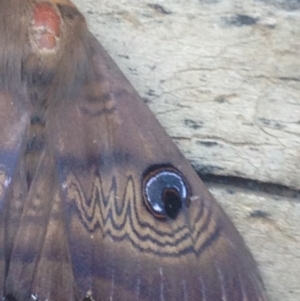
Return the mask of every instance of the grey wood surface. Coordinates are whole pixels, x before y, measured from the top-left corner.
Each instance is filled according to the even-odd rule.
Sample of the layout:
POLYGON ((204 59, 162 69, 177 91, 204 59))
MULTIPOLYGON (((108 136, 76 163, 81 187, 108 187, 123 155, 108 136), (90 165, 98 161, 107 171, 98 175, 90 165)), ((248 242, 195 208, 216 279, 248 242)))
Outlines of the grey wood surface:
POLYGON ((300 186, 300 2, 291 0, 155 0, 76 0, 75 2, 86 17, 93 32, 150 107, 164 127, 199 173, 232 179, 223 185, 209 183, 209 187, 243 235, 259 264, 271 301, 300 301, 300 200, 298 192, 300 186), (254 179, 253 185, 238 185, 241 179, 254 179), (265 190, 258 183, 274 183, 265 190))

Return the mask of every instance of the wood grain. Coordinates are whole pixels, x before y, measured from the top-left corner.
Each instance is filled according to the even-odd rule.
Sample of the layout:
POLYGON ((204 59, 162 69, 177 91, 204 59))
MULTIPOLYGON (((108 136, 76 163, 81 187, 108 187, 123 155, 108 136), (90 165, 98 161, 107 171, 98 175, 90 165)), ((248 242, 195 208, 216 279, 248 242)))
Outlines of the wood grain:
POLYGON ((165 127, 197 170, 206 173, 237 176, 299 188, 299 150, 300 146, 299 97, 300 59, 298 53, 300 42, 299 7, 291 1, 233 1, 229 0, 217 1, 155 1, 76 1, 76 2, 85 14, 93 31, 138 91, 147 101, 159 120, 165 127))

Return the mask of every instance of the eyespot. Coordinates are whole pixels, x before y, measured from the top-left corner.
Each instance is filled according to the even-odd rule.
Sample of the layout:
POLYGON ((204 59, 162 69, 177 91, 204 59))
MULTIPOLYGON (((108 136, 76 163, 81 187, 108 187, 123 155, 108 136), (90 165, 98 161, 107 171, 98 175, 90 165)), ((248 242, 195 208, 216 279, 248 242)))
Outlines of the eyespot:
POLYGON ((143 187, 143 196, 146 207, 152 212, 155 217, 162 219, 169 218, 174 219, 177 217, 183 206, 188 204, 189 190, 188 186, 182 174, 172 166, 154 166, 146 170, 148 171, 144 174, 143 187))

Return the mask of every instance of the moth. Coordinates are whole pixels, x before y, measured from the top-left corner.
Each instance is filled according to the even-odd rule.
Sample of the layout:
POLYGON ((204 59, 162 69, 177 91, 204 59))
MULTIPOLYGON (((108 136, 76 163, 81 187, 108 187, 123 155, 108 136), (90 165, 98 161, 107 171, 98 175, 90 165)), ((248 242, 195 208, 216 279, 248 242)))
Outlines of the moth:
POLYGON ((106 52, 89 31, 83 16, 69 0, 0 0, 0 251, 0 293, 7 301, 106 301, 149 301, 266 301, 267 297, 256 265, 238 232, 142 100, 106 52))

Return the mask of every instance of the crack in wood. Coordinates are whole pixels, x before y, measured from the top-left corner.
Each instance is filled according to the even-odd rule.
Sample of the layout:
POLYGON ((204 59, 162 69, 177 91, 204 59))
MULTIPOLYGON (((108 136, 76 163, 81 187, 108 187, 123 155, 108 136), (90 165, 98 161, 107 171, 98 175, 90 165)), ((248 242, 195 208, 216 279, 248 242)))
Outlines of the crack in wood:
POLYGON ((287 186, 274 183, 263 182, 246 178, 234 176, 227 176, 204 173, 198 172, 196 171, 199 176, 205 184, 210 185, 220 185, 224 186, 224 185, 233 187, 239 189, 243 189, 262 193, 270 195, 274 195, 278 197, 288 197, 296 202, 300 202, 300 190, 287 186))

